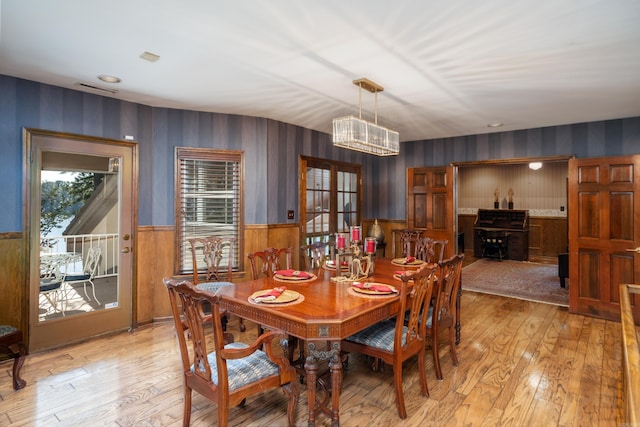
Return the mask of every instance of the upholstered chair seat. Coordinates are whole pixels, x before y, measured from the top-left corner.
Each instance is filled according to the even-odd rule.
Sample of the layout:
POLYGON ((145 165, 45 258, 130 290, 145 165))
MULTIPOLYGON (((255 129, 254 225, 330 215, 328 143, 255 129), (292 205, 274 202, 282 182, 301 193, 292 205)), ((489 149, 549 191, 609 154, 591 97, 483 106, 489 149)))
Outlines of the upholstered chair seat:
POLYGON ((207 291, 215 293, 216 292, 223 287, 229 286, 233 286, 235 285, 231 282, 202 282, 197 285, 197 288, 207 291))
MULTIPOLYGON (((371 326, 353 335, 348 338, 349 341, 365 345, 369 347, 374 347, 386 351, 392 352, 394 348, 394 341, 396 330, 396 320, 387 320, 371 326)), ((407 326, 404 326, 402 332, 402 346, 406 345, 406 335, 408 330, 407 326)))
MULTIPOLYGON (((265 352, 259 350, 242 359, 231 359, 227 361, 228 386, 230 391, 234 391, 264 378, 271 376, 278 375, 279 371, 278 365, 270 361, 265 352)), ((215 352, 210 352, 207 357, 212 372, 211 379, 216 386, 218 385, 218 372, 216 356, 215 352)), ((224 349, 245 349, 249 346, 241 342, 226 344, 224 349)), ((193 364, 190 369, 194 372, 193 364)))
POLYGON ((49 278, 45 278, 40 280, 40 292, 48 292, 56 290, 60 288, 62 284, 62 280, 61 279, 49 278))

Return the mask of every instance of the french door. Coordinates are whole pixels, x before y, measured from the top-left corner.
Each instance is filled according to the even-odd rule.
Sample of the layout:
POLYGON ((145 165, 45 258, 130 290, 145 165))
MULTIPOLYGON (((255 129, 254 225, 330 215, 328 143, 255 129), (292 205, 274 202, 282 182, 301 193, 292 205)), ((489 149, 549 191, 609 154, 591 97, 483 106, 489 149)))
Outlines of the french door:
MULTIPOLYGON (((135 230, 137 162, 137 143, 29 129, 24 130, 25 159, 25 181, 24 190, 25 210, 24 221, 28 226, 25 236, 25 256, 29 287, 29 351, 59 346, 109 332, 126 329, 134 325, 133 299, 135 230), (45 237, 41 230, 43 206, 53 198, 48 192, 43 198, 43 175, 56 172, 59 176, 85 174, 95 181, 88 186, 90 194, 74 216, 72 221, 57 233, 45 237), (92 272, 91 282, 81 280, 92 272)), ((69 194, 57 195, 57 201, 64 201, 69 194)))
POLYGON ((334 234, 338 232, 349 232, 349 226, 361 224, 362 187, 361 172, 361 166, 357 165, 315 158, 301 157, 300 172, 301 180, 299 184, 300 192, 300 204, 301 244, 305 245, 315 242, 329 242, 334 234))

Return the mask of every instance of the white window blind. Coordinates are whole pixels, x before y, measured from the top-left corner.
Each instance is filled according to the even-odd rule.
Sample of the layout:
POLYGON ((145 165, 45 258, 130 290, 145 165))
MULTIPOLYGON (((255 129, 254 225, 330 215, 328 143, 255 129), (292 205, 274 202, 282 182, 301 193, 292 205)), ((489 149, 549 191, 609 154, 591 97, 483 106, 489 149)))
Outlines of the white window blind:
POLYGON ((234 252, 231 256, 234 271, 238 271, 240 267, 239 255, 242 246, 240 232, 242 228, 241 220, 242 204, 242 152, 181 148, 176 149, 177 181, 176 194, 178 198, 177 202, 176 217, 179 260, 179 273, 189 273, 193 271, 192 258, 188 238, 212 236, 235 239, 234 252))

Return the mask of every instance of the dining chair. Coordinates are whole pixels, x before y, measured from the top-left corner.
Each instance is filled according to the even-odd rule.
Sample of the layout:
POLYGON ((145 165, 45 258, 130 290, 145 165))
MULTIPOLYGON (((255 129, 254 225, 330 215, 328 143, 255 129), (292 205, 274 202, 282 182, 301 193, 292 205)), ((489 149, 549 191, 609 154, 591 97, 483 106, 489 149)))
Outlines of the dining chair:
POLYGON ((416 229, 392 229, 392 255, 393 257, 397 256, 396 249, 396 242, 398 240, 401 252, 400 256, 404 257, 407 256, 416 256, 417 242, 422 234, 422 230, 416 229))
POLYGON ((323 267, 327 259, 333 259, 333 255, 332 257, 334 242, 318 242, 320 241, 301 246, 301 250, 304 262, 303 268, 307 271, 312 271, 323 267))
POLYGON ((26 348, 24 343, 22 331, 13 326, 7 325, 0 325, 0 354, 4 354, 9 356, 9 358, 13 359, 12 380, 14 390, 20 390, 26 386, 26 381, 20 378, 20 370, 24 362, 26 355, 26 348))
POLYGON ((252 271, 252 276, 254 280, 263 277, 272 277, 278 269, 292 269, 292 258, 293 248, 291 247, 277 249, 277 248, 270 247, 262 251, 258 251, 248 254, 248 259, 249 259, 252 271), (283 264, 283 257, 284 259, 284 267, 283 264))
MULTIPOLYGON (((192 390, 196 391, 216 404, 218 416, 217 425, 221 427, 227 426, 230 408, 240 405, 244 406, 247 398, 268 389, 280 387, 288 398, 287 412, 289 425, 293 427, 299 396, 299 385, 296 380, 296 372, 285 356, 277 356, 272 346, 272 342, 284 334, 279 331, 271 331, 260 335, 252 344, 238 343, 225 344, 220 316, 207 315, 203 309, 203 302, 210 304, 213 312, 219 312, 221 296, 201 290, 188 281, 178 281, 174 279, 165 278, 164 283, 168 290, 173 318, 181 355, 183 375, 184 399, 183 426, 189 426, 190 422, 192 402, 192 390), (205 328, 205 324, 213 326, 205 328), (205 330, 211 334, 206 335, 205 330)), ((257 404, 262 405, 258 399, 257 404)))
MULTIPOLYGON (((65 316, 66 291, 63 285, 65 278, 66 265, 69 259, 66 254, 53 254, 45 257, 41 256, 40 263, 40 277, 39 296, 42 297, 39 302, 49 305, 53 311, 53 314, 60 313, 65 316)), ((50 311, 45 307, 41 309, 47 313, 50 311)))
POLYGON ((64 284, 69 285, 76 285, 82 283, 85 296, 86 296, 87 300, 91 300, 87 293, 87 284, 91 284, 93 298, 97 304, 101 304, 96 296, 95 287, 93 280, 98 271, 101 255, 101 248, 96 246, 97 247, 91 247, 87 250, 87 254, 83 264, 83 271, 78 273, 65 274, 64 280, 64 284))
POLYGON ((424 306, 431 300, 437 266, 426 264, 418 270, 401 276, 400 304, 398 313, 408 313, 405 321, 405 316, 399 315, 392 319, 386 320, 369 327, 341 341, 341 350, 343 354, 343 365, 348 361, 348 353, 358 353, 379 359, 393 367, 396 404, 400 418, 405 419, 407 415, 404 399, 402 370, 403 362, 413 356, 417 356, 420 378, 421 393, 425 396, 429 397, 426 375, 425 361, 426 347, 426 317, 427 311, 424 306))
MULTIPOLYGON (((232 286, 233 272, 233 262, 235 239, 231 238, 223 238, 216 236, 208 236, 188 239, 192 256, 193 284, 201 289, 215 292, 223 286, 232 286), (204 275, 204 280, 200 281, 201 275, 204 275)), ((243 333, 246 329, 243 319, 239 317, 239 328, 243 333)), ((223 313, 222 321, 223 329, 226 330, 227 318, 223 313)))
POLYGON ((427 263, 437 263, 443 260, 444 254, 449 240, 440 240, 429 237, 421 237, 417 239, 416 244, 415 257, 427 263))
POLYGON ((455 342, 456 302, 457 297, 460 287, 462 266, 464 258, 464 254, 458 254, 438 263, 438 271, 436 284, 434 289, 435 297, 434 305, 429 307, 427 318, 426 336, 430 340, 437 380, 442 380, 443 378, 439 354, 438 338, 441 330, 448 328, 450 353, 455 367, 459 363, 457 355, 455 342))
MULTIPOLYGON (((262 251, 256 251, 247 255, 251 265, 253 281, 262 277, 273 277, 276 271, 282 269, 292 269, 292 257, 293 247, 279 248, 270 247, 262 251), (284 260, 284 268, 283 265, 283 258, 284 260)), ((297 338, 290 337, 291 343, 291 348, 303 346, 302 342, 299 345, 297 338)), ((258 336, 264 332, 262 325, 258 324, 258 336)), ((294 359, 293 350, 290 355, 290 360, 293 364, 294 359)), ((302 358, 302 349, 300 353, 302 358)))

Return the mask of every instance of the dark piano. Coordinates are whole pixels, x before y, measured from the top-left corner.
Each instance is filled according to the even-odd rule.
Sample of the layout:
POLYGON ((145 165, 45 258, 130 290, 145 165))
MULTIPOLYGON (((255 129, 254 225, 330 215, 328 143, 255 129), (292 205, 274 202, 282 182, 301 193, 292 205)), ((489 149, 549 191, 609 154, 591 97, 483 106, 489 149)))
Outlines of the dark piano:
POLYGON ((485 256, 493 256, 515 260, 528 260, 529 232, 529 219, 527 210, 482 209, 479 209, 477 215, 474 225, 474 256, 478 258, 485 256), (504 241, 504 253, 497 253, 494 251, 489 252, 483 243, 487 236, 500 236, 504 241))

